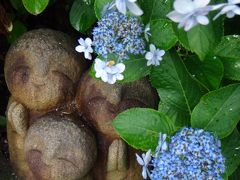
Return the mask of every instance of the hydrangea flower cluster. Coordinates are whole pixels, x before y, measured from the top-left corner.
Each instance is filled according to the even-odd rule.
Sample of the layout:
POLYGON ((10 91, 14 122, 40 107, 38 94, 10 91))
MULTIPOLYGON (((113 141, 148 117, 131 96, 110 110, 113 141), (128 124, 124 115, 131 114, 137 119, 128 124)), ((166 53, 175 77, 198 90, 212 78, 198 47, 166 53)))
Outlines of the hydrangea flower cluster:
POLYGON ((144 39, 140 36, 142 36, 144 32, 144 28, 142 23, 135 17, 131 16, 132 17, 127 17, 127 16, 115 10, 111 10, 106 12, 100 21, 97 22, 98 26, 93 29, 93 40, 96 52, 105 58, 107 58, 109 54, 114 54, 118 56, 120 60, 128 59, 128 54, 145 54, 145 44, 144 39))
POLYGON ((213 5, 208 5, 210 2, 210 0, 175 0, 173 5, 175 10, 171 12, 167 15, 168 19, 169 17, 172 21, 180 23, 178 25, 179 29, 183 27, 186 32, 198 24, 206 25, 210 22, 207 16, 210 11, 221 9, 219 13, 214 17, 214 20, 220 16, 226 14, 227 17, 230 18, 234 17, 236 15, 240 15, 240 8, 237 6, 240 2, 240 0, 228 0, 228 3, 224 3, 213 5))
MULTIPOLYGON (((75 49, 78 53, 84 53, 84 58, 91 60, 92 56, 93 50, 100 56, 95 59, 94 69, 96 72, 95 76, 110 84, 114 84, 116 81, 125 79, 123 73, 126 68, 123 62, 129 59, 129 55, 145 55, 146 61, 147 59, 146 66, 155 65, 155 66, 159 65, 163 55, 166 54, 164 50, 157 49, 153 43, 149 47, 149 52, 146 51, 146 42, 149 42, 149 36, 151 36, 150 29, 150 24, 144 25, 141 20, 135 16, 141 16, 143 13, 142 9, 137 5, 137 0, 114 0, 114 1, 107 3, 104 7, 102 11, 102 18, 97 22, 97 26, 93 30, 92 34, 93 36, 93 41, 89 38, 83 39, 81 38, 78 40, 79 44, 75 49), (112 60, 111 57, 115 57, 112 60)), ((84 0, 85 4, 90 1, 84 0)))
POLYGON ((221 174, 223 174, 225 170, 225 159, 221 153, 221 144, 219 140, 212 134, 201 129, 183 128, 171 138, 171 140, 169 143, 168 151, 165 151, 159 154, 156 158, 152 160, 153 165, 153 169, 151 173, 151 179, 157 180, 160 179, 222 179, 221 174))

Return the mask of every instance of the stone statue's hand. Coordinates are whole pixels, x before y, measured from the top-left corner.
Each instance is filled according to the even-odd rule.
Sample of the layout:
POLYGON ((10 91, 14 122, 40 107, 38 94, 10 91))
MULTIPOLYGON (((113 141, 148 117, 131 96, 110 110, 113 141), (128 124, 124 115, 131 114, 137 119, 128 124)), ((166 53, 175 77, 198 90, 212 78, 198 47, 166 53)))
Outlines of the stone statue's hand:
POLYGON ((115 139, 109 147, 108 154, 107 168, 108 174, 109 174, 107 179, 112 179, 109 177, 115 177, 113 176, 117 175, 118 179, 124 179, 125 176, 126 178, 127 168, 127 147, 126 143, 123 140, 119 139, 115 139))
POLYGON ((28 114, 27 110, 22 104, 17 102, 17 101, 12 100, 12 101, 10 100, 7 112, 7 118, 10 123, 12 127, 19 135, 24 136, 26 135, 27 129, 27 124, 28 114))

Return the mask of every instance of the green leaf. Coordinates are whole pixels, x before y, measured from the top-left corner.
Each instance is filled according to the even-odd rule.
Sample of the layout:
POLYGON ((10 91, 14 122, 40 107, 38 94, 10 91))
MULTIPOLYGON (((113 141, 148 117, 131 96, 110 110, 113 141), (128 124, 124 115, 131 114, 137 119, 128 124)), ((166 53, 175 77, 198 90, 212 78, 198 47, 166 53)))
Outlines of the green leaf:
POLYGON ((211 92, 207 94, 202 97, 199 103, 194 109, 192 114, 191 121, 192 127, 204 129, 213 132, 217 134, 219 138, 223 138, 228 136, 233 131, 237 124, 240 118, 240 105, 239 101, 240 97, 240 84, 234 84, 211 92))
POLYGON ((188 72, 182 61, 175 51, 170 51, 165 54, 161 63, 160 66, 155 66, 152 70, 150 76, 152 84, 157 90, 159 94, 161 101, 159 107, 159 111, 165 113, 173 120, 176 126, 180 127, 189 124, 190 116, 194 107, 199 101, 203 93, 199 85, 192 77, 188 72))
POLYGON ((212 55, 213 50, 219 42, 220 42, 223 35, 223 25, 222 18, 217 19, 219 20, 214 21, 210 21, 210 22, 207 26, 202 25, 198 25, 194 27, 190 30, 186 32, 182 29, 177 28, 176 24, 174 25, 174 29, 180 43, 187 49, 191 51, 196 53, 199 56, 200 60, 204 60, 207 55, 212 55))
POLYGON ((135 57, 133 56, 129 59, 123 62, 125 65, 125 71, 123 72, 124 78, 122 81, 118 81, 121 83, 125 83, 134 81, 146 76, 150 73, 151 66, 147 66, 147 60, 143 57, 135 57))
POLYGON ((71 24, 77 31, 84 32, 90 28, 91 28, 94 23, 95 23, 97 19, 93 10, 93 3, 89 5, 87 5, 84 1, 80 0, 75 0, 71 8, 70 13, 70 22, 71 24))
POLYGON ((10 0, 11 4, 14 8, 15 9, 21 14, 26 14, 27 12, 24 6, 23 5, 22 1, 20 0, 10 0))
POLYGON ((1 126, 5 127, 7 123, 6 117, 0 116, 0 128, 1 126))
POLYGON ((218 89, 219 86, 221 82, 223 75, 224 72, 223 65, 219 58, 216 57, 206 58, 203 62, 199 60, 200 59, 196 56, 191 56, 185 61, 184 62, 188 70, 195 78, 201 82, 208 91, 218 89))
POLYGON ((18 39, 21 35, 27 31, 27 28, 26 27, 22 22, 18 21, 14 21, 13 24, 13 29, 7 37, 9 43, 12 43, 16 41, 16 39, 18 39))
POLYGON ((150 32, 151 34, 150 39, 150 43, 152 43, 157 46, 161 48, 162 49, 167 50, 174 46, 177 41, 177 38, 173 30, 172 23, 172 22, 166 19, 158 19, 156 20, 152 20, 150 23, 150 32))
POLYGON ((235 172, 230 176, 229 175, 229 180, 238 180, 240 176, 240 165, 239 165, 235 172))
POLYGON ((94 7, 95 13, 97 18, 100 19, 101 19, 102 15, 102 12, 104 8, 104 6, 108 5, 107 4, 112 2, 112 0, 95 0, 94 7))
POLYGON ((138 0, 138 2, 144 12, 143 16, 142 17, 144 23, 146 24, 152 20, 155 20, 161 18, 166 18, 166 14, 170 12, 173 9, 171 9, 173 1, 174 0, 138 0))
POLYGON ((240 45, 239 47, 240 41, 240 36, 234 35, 230 36, 225 36, 217 47, 215 51, 215 55, 220 58, 223 63, 224 67, 224 77, 233 80, 240 80, 240 45))
POLYGON ((226 171, 225 171, 229 177, 234 171, 235 171, 240 164, 240 135, 236 128, 231 135, 223 139, 222 140, 222 152, 224 156, 226 159, 225 166, 226 164, 226 171))
POLYGON ((113 125, 115 129, 119 134, 128 144, 137 149, 146 150, 155 150, 155 149, 157 145, 159 136, 159 132, 165 133, 169 135, 173 134, 175 132, 175 128, 170 119, 165 115, 159 112, 152 109, 142 108, 132 108, 134 109, 127 110, 119 114, 113 121, 113 125))
POLYGON ((24 6, 28 12, 34 15, 37 15, 44 11, 47 6, 49 2, 49 0, 22 0, 24 6))

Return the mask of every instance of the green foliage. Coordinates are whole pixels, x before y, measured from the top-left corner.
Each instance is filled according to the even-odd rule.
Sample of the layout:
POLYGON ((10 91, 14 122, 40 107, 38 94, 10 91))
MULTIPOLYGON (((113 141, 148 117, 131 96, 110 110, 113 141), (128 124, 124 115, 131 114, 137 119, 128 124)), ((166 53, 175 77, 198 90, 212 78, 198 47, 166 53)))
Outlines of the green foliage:
POLYGON ((170 119, 165 115, 159 112, 152 109, 138 108, 135 108, 128 110, 121 113, 114 119, 113 124, 113 125, 115 129, 125 141, 135 148, 137 149, 146 150, 150 149, 155 150, 158 140, 159 136, 159 132, 162 132, 166 134, 170 135, 175 132, 176 129, 170 119))
POLYGON ((28 12, 34 15, 37 15, 44 11, 47 6, 49 2, 49 0, 22 0, 24 6, 28 12))
POLYGON ((207 55, 212 55, 214 51, 212 51, 219 42, 220 42, 223 35, 223 25, 222 20, 220 17, 219 19, 215 21, 211 21, 208 26, 198 25, 196 26, 187 32, 186 32, 182 29, 178 29, 176 24, 174 27, 177 36, 180 43, 187 49, 197 54, 202 61, 204 60, 207 55))
POLYGON ((23 5, 22 1, 20 0, 10 0, 12 6, 21 14, 26 14, 27 12, 24 6, 23 5))
POLYGON ((143 77, 148 75, 150 72, 151 67, 150 66, 146 66, 147 61, 146 60, 144 57, 137 57, 131 56, 130 59, 124 62, 126 68, 123 74, 124 75, 124 79, 121 81, 118 82, 123 83, 135 81, 143 77))
POLYGON ((7 38, 9 43, 11 43, 15 42, 17 38, 19 38, 22 34, 26 32, 27 30, 26 26, 21 22, 17 20, 13 22, 13 29, 10 34, 9 34, 7 38))
POLYGON ((7 123, 6 117, 0 116, 0 127, 5 127, 7 123))
POLYGON ((240 36, 236 35, 230 35, 224 37, 221 42, 217 47, 215 51, 215 55, 220 58, 223 63, 224 67, 224 77, 233 80, 240 80, 240 40, 240 36))
POLYGON ((161 48, 162 49, 167 50, 173 47, 177 41, 177 37, 175 35, 174 30, 173 32, 172 22, 166 19, 155 19, 157 20, 152 20, 150 23, 150 32, 151 34, 150 39, 150 43, 152 43, 157 46, 161 48))
POLYGON ((237 129, 235 129, 231 135, 226 138, 222 139, 222 152, 224 156, 226 159, 226 172, 229 177, 237 168, 240 164, 240 135, 237 129))
POLYGON ((82 1, 84 0, 75 0, 71 8, 70 13, 70 22, 71 24, 77 31, 84 32, 90 28, 91 28, 93 24, 94 24, 97 19, 93 10, 94 2, 93 2, 90 4, 89 5, 84 2, 82 1))
POLYGON ((102 15, 102 12, 104 8, 104 6, 108 5, 107 4, 112 2, 112 0, 95 0, 94 7, 95 13, 97 18, 100 19, 101 19, 102 15))
POLYGON ((185 61, 184 62, 187 67, 187 68, 192 75, 193 76, 207 89, 209 90, 207 91, 214 90, 215 90, 219 88, 223 76, 223 72, 224 70, 222 62, 216 57, 206 58, 205 61, 201 62, 197 56, 191 56, 185 61))
POLYGON ((191 123, 192 127, 204 129, 212 132, 216 133, 219 138, 223 138, 227 136, 232 133, 238 122, 240 118, 240 105, 239 101, 240 95, 240 84, 234 84, 229 86, 221 88, 215 91, 210 92, 202 97, 199 103, 194 109, 192 114, 191 123))
POLYGON ((142 0, 138 0, 138 2, 144 12, 144 13, 142 17, 144 23, 146 24, 152 20, 156 20, 160 18, 166 18, 166 14, 171 11, 171 7, 173 2, 173 0, 142 0))
POLYGON ((157 90, 161 100, 159 107, 159 111, 167 115, 174 121, 175 125, 181 127, 185 125, 189 124, 191 114, 194 107, 199 101, 203 93, 199 85, 192 77, 188 72, 182 61, 175 51, 171 51, 165 54, 163 61, 162 61, 160 66, 157 66, 152 69, 150 76, 152 84, 157 90))

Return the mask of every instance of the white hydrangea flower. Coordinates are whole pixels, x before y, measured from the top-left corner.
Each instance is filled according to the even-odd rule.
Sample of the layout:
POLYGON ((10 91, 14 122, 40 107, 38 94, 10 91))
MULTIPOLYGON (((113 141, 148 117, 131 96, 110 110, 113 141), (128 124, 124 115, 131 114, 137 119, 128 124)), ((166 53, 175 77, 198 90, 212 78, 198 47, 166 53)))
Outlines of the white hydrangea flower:
POLYGON ((123 73, 125 69, 125 65, 122 63, 115 64, 115 62, 114 61, 110 61, 106 62, 101 60, 102 59, 96 58, 95 61, 94 68, 96 72, 96 73, 95 77, 103 79, 101 80, 110 84, 114 84, 117 80, 123 80, 124 78, 124 76, 120 73, 123 73))
POLYGON ((143 153, 141 158, 137 153, 136 155, 137 161, 142 167, 142 175, 144 179, 147 179, 147 175, 150 174, 148 170, 148 165, 151 160, 151 150, 148 150, 146 154, 144 153, 143 153))
POLYGON ((151 36, 150 29, 150 23, 149 23, 145 26, 144 33, 145 39, 146 39, 148 43, 149 41, 149 36, 151 36))
POLYGON ((178 28, 182 28, 183 27, 185 31, 187 31, 191 29, 193 27, 198 24, 207 25, 209 22, 209 20, 207 16, 210 11, 213 10, 213 6, 206 6, 209 4, 210 0, 175 0, 174 5, 173 3, 174 9, 175 10, 166 15, 169 18, 173 21, 179 23, 178 28))
POLYGON ((90 38, 86 38, 85 40, 82 38, 81 37, 78 41, 80 45, 76 46, 75 50, 78 52, 82 53, 83 51, 84 53, 84 57, 87 59, 91 60, 92 58, 91 52, 92 54, 93 52, 93 50, 91 46, 92 46, 92 40, 90 38))
POLYGON ((162 56, 166 53, 165 52, 164 50, 156 49, 155 45, 151 44, 150 45, 150 51, 146 53, 145 58, 148 60, 147 65, 148 66, 153 65, 158 66, 156 65, 160 65, 160 61, 162 60, 162 56))
POLYGON ((137 16, 141 16, 143 13, 143 11, 141 9, 136 3, 137 0, 116 0, 115 4, 119 12, 120 12, 125 15, 127 11, 127 9, 132 13, 137 16))
MULTIPOLYGON (((218 18, 220 16, 224 14, 227 14, 225 15, 229 18, 233 18, 236 15, 240 15, 240 7, 237 5, 240 4, 240 0, 228 0, 228 3, 221 4, 223 5, 221 6, 222 8, 220 12, 214 17, 214 20, 218 18)), ((216 6, 218 6, 217 4, 216 6)))

